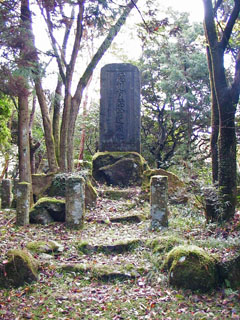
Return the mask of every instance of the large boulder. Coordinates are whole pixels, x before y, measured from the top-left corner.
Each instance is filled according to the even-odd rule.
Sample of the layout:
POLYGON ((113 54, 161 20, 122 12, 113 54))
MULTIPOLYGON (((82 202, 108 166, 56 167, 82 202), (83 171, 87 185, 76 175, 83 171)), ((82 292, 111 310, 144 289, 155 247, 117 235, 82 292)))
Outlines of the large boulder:
POLYGON ((169 283, 174 286, 178 288, 197 290, 205 292, 216 287, 218 280, 218 275, 217 271, 216 262, 214 258, 212 257, 202 249, 198 247, 194 246, 178 246, 171 250, 166 257, 165 261, 163 266, 169 271, 169 283))
POLYGON ((61 200, 54 198, 41 198, 32 208, 30 211, 30 223, 34 223, 46 225, 54 221, 60 222, 64 222, 65 220, 65 200, 61 200))
POLYGON ((135 152, 100 152, 95 154, 93 158, 93 169, 92 173, 95 180, 101 183, 105 183, 109 185, 124 187, 131 186, 141 186, 143 178, 143 173, 148 167, 146 162, 141 155, 135 152))
POLYGON ((8 262, 0 268, 0 286, 5 287, 13 286, 18 287, 24 285, 24 283, 30 283, 38 279, 38 272, 37 274, 38 267, 38 263, 28 251, 24 250, 20 250, 16 249, 17 250, 10 250, 7 255, 8 255, 8 262))
POLYGON ((143 172, 143 179, 141 187, 142 189, 142 194, 143 198, 148 199, 149 199, 150 193, 150 181, 152 176, 158 175, 163 176, 167 176, 168 178, 168 193, 169 199, 171 202, 180 203, 185 203, 189 200, 188 199, 186 195, 186 188, 184 182, 179 179, 178 176, 171 172, 163 169, 148 169, 143 172))

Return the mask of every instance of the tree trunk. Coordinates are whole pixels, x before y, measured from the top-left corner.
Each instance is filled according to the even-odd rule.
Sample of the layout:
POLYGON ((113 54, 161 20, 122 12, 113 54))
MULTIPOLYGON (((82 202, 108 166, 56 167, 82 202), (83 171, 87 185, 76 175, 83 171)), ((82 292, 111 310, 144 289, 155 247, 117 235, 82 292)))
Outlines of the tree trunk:
POLYGON ((19 174, 20 182, 27 182, 31 183, 30 157, 29 142, 29 119, 28 100, 28 96, 26 95, 19 95, 18 102, 19 106, 18 125, 18 138, 19 160, 19 174))
POLYGON ((220 220, 226 220, 230 219, 234 216, 235 212, 236 198, 236 145, 235 122, 235 107, 232 102, 232 98, 230 94, 222 96, 222 99, 219 99, 220 119, 220 128, 218 145, 219 161, 219 168, 218 179, 220 198, 222 205, 222 210, 219 215, 220 220))
POLYGON ((48 164, 49 166, 50 172, 56 172, 58 169, 57 162, 55 154, 55 147, 52 130, 52 125, 45 96, 42 88, 40 79, 38 78, 36 79, 35 80, 35 86, 38 99, 41 110, 44 129, 45 142, 47 151, 48 164))
POLYGON ((53 129, 53 133, 55 145, 55 152, 58 163, 59 162, 60 154, 59 146, 60 140, 60 117, 61 103, 60 99, 62 95, 62 85, 63 83, 61 79, 59 77, 55 93, 53 111, 53 119, 52 123, 53 129))
POLYGON ((129 14, 134 7, 138 0, 130 1, 130 3, 126 7, 124 11, 116 23, 111 27, 107 36, 92 59, 78 83, 76 91, 72 100, 72 103, 70 111, 69 123, 67 129, 67 150, 60 150, 66 154, 67 152, 67 167, 70 172, 73 170, 73 157, 74 147, 73 143, 74 139, 75 125, 78 113, 82 98, 83 92, 88 83, 88 82, 92 75, 94 70, 101 59, 110 46, 113 40, 118 33, 125 22, 129 14))
POLYGON ((44 133, 47 152, 48 161, 49 167, 51 172, 55 172, 58 168, 55 155, 55 149, 53 136, 52 131, 52 126, 47 104, 41 82, 41 70, 38 58, 38 53, 34 41, 34 36, 32 30, 31 12, 29 8, 29 0, 24 0, 23 10, 22 17, 24 23, 23 26, 25 30, 25 37, 27 37, 27 41, 25 41, 25 50, 27 54, 27 60, 28 65, 31 69, 34 68, 33 71, 35 87, 42 115, 44 129, 44 133))
POLYGON ((226 25, 222 31, 222 37, 220 40, 216 30, 216 26, 214 18, 215 11, 219 8, 213 9, 212 0, 203 0, 204 6, 204 23, 205 33, 209 49, 211 65, 210 66, 210 78, 212 81, 212 90, 215 95, 217 103, 219 118, 218 156, 218 182, 220 201, 217 220, 227 220, 232 218, 235 213, 236 195, 236 145, 235 122, 235 118, 236 106, 239 98, 240 86, 240 53, 236 61, 236 65, 235 76, 231 86, 229 86, 226 76, 224 66, 224 53, 229 42, 234 25, 239 16, 240 8, 240 4, 239 0, 234 0, 234 6, 231 12, 226 25))
POLYGON ((209 47, 206 48, 207 52, 207 57, 209 73, 210 82, 211 94, 211 128, 212 130, 211 135, 211 139, 210 143, 211 147, 212 171, 212 183, 214 184, 218 182, 218 148, 219 126, 219 116, 218 105, 215 91, 213 74, 211 56, 210 52, 209 47))

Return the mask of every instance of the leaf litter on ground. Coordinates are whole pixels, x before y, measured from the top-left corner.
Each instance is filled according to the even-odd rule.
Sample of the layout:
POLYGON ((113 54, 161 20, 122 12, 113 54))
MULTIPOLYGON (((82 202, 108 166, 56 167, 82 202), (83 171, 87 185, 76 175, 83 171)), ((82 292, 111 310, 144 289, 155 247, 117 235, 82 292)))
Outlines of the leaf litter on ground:
POLYGON ((168 235, 175 235, 200 246, 212 253, 218 254, 224 261, 239 251, 239 234, 240 216, 238 212, 233 221, 222 226, 205 226, 202 218, 198 219, 196 215, 188 218, 185 213, 181 216, 181 207, 176 207, 176 213, 169 217, 169 228, 160 232, 149 232, 149 219, 138 223, 109 223, 111 217, 133 213, 141 213, 147 216, 146 212, 150 212, 150 207, 148 203, 138 201, 138 192, 136 198, 115 200, 99 197, 96 208, 86 211, 86 222, 83 230, 66 230, 64 223, 54 223, 47 226, 33 225, 22 227, 15 227, 15 210, 0 210, 0 245, 1 253, 0 264, 7 260, 6 252, 13 248, 25 248, 28 242, 40 240, 53 240, 59 242, 64 248, 61 254, 42 257, 41 254, 34 253, 35 258, 40 259, 39 281, 19 288, 4 289, 0 291, 0 319, 69 319, 137 319, 240 319, 240 293, 229 288, 225 289, 221 288, 208 294, 194 293, 187 290, 179 290, 169 287, 166 274, 161 273, 152 262, 150 249, 144 245, 145 241, 168 235), (123 266, 127 271, 138 270, 138 276, 133 279, 104 282, 87 274, 80 274, 74 271, 66 272, 62 270, 61 266, 69 263, 73 265, 82 264, 101 266, 110 266, 118 269, 123 266), (98 245, 120 241, 126 241, 126 239, 140 239, 142 244, 131 251, 118 254, 105 254, 101 252, 93 252, 89 254, 80 254, 77 245, 80 241, 85 241, 92 245, 98 245), (104 220, 108 223, 98 223, 104 220), (191 226, 187 221, 191 221, 191 226))

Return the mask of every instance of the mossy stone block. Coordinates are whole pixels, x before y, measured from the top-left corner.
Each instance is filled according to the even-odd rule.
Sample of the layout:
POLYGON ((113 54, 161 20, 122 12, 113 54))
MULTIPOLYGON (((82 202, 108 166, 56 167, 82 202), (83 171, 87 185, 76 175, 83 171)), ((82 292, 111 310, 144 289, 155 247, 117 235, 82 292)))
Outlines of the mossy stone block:
POLYGON ((11 286, 18 287, 23 285, 26 283, 30 283, 38 280, 38 272, 37 274, 38 267, 38 263, 28 251, 16 249, 17 250, 10 250, 8 253, 9 260, 7 264, 4 265, 4 270, 2 270, 0 278, 0 286, 7 287, 11 286))
POLYGON ((198 247, 194 246, 178 246, 170 251, 167 256, 164 262, 163 267, 167 268, 169 272, 169 283, 174 286, 178 288, 190 289, 194 291, 197 290, 204 292, 208 291, 216 287, 218 281, 218 277, 215 259, 207 253, 202 249, 198 247))
POLYGON ((94 179, 100 183, 105 183, 109 185, 124 187, 129 186, 140 186, 142 183, 144 170, 148 169, 148 165, 144 159, 141 155, 135 152, 100 152, 95 154, 93 158, 93 170, 92 172, 94 179))

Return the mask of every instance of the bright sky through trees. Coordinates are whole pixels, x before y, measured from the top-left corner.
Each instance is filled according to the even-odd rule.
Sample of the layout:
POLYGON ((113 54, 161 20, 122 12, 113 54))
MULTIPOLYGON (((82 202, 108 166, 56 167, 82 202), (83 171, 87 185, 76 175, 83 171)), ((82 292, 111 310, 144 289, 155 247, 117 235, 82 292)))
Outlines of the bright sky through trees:
POLYGON ((179 11, 183 11, 190 12, 190 16, 192 20, 197 21, 202 21, 203 19, 203 7, 202 0, 156 0, 161 4, 159 5, 164 5, 164 7, 172 7, 176 10, 179 11))

